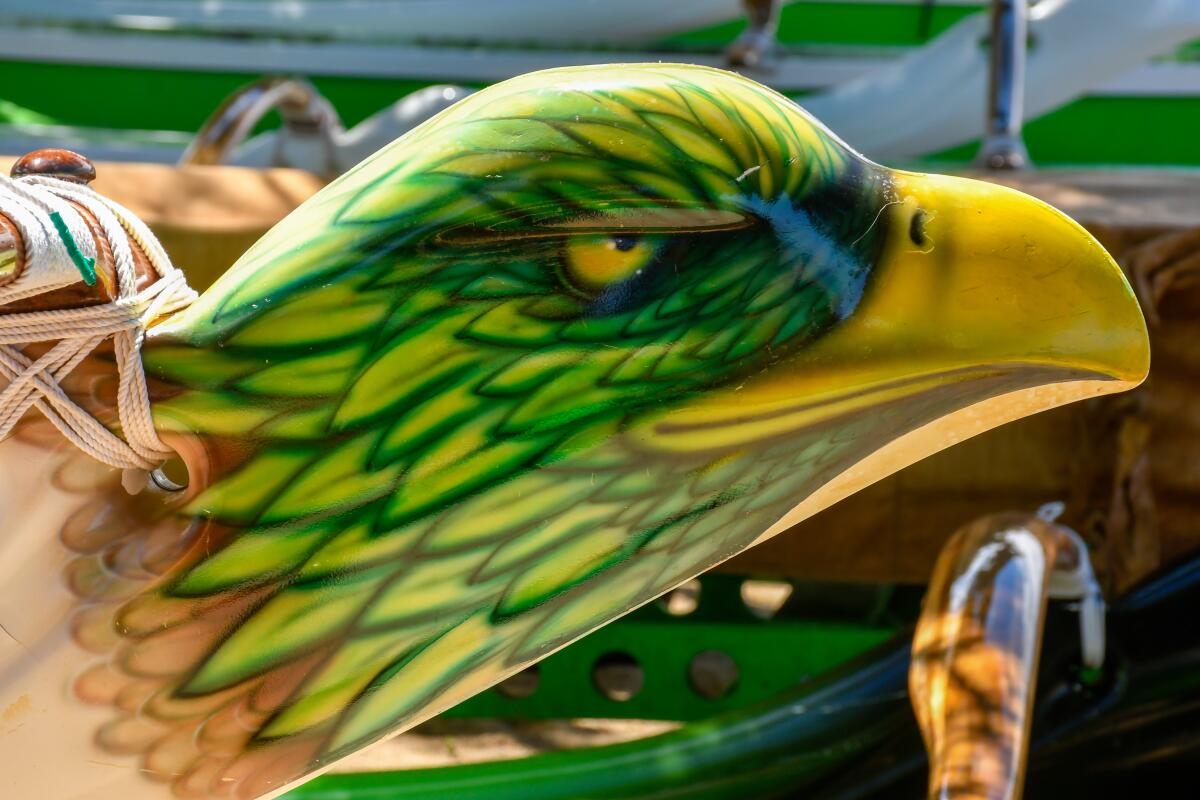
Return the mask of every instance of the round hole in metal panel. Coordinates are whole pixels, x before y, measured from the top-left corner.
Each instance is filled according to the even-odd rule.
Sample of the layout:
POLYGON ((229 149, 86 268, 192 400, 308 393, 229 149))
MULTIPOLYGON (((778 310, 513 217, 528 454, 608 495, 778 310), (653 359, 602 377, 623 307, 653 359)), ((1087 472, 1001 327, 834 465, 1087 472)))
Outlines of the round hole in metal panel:
POLYGON ((600 656, 595 663, 592 670, 593 682, 600 694, 610 700, 618 702, 625 702, 632 699, 642 690, 645 680, 644 669, 632 655, 621 651, 611 651, 600 656))
POLYGON ((706 699, 715 700, 725 697, 734 690, 740 677, 739 667, 730 655, 717 650, 706 650, 694 655, 688 667, 688 680, 691 687, 698 695, 706 699))

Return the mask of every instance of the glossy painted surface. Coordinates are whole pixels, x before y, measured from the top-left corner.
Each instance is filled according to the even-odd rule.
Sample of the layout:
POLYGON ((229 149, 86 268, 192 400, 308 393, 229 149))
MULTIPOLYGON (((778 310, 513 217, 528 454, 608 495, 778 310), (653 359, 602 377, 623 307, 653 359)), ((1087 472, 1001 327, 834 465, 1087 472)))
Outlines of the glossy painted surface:
MULTIPOLYGON (((31 507, 3 542, 0 623, 39 585, 60 574, 68 589, 36 621, 20 619, 20 647, 0 652, 0 702, 36 693, 39 711, 6 736, 2 763, 21 792, 73 797, 96 789, 126 797, 265 796, 369 743, 435 714, 853 490, 966 436, 1057 404, 1127 388, 1144 378, 1148 357, 1142 314, 1116 265, 1084 231, 1051 208, 1005 188, 888 170, 861 159, 788 100, 740 77, 702 68, 645 65, 561 70, 522 77, 471 96, 340 178, 276 227, 191 308, 151 331, 145 351, 159 429, 180 452, 190 477, 186 491, 124 495, 117 475, 94 469, 32 427, 0 447, 0 463, 21 475, 0 493, 0 510, 31 507), (29 766, 51 750, 72 766, 50 773, 29 766)), ((105 364, 83 370, 72 388, 104 406, 105 364)))

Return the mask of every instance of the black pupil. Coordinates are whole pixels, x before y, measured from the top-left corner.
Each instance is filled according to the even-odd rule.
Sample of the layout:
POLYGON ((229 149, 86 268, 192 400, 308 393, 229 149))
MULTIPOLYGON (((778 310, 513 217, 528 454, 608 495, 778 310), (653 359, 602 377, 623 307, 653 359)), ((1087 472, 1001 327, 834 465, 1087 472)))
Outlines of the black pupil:
POLYGON ((612 237, 613 244, 618 251, 625 252, 629 251, 635 248, 637 244, 637 240, 636 236, 617 235, 612 237))

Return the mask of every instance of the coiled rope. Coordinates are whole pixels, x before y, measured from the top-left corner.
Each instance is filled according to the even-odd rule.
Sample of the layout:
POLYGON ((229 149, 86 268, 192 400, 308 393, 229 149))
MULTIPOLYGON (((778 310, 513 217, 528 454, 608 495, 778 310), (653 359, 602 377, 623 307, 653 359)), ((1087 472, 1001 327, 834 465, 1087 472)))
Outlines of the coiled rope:
POLYGON ((146 329, 153 321, 186 307, 197 298, 149 228, 130 211, 86 186, 43 175, 29 175, 14 179, 0 176, 0 209, 20 231, 25 247, 24 269, 16 279, 0 288, 0 312, 9 303, 81 282, 95 283, 96 245, 89 228, 74 202, 94 216, 109 241, 114 261, 117 290, 113 302, 74 309, 0 313, 0 378, 9 382, 0 392, 0 441, 6 438, 31 406, 42 412, 69 441, 96 460, 123 470, 152 470, 174 455, 156 433, 140 353, 146 329), (108 337, 112 337, 118 375, 117 409, 121 435, 116 434, 73 401, 58 384, 108 337), (159 279, 139 292, 132 242, 147 255, 159 279), (30 344, 55 342, 36 361, 21 351, 30 344))

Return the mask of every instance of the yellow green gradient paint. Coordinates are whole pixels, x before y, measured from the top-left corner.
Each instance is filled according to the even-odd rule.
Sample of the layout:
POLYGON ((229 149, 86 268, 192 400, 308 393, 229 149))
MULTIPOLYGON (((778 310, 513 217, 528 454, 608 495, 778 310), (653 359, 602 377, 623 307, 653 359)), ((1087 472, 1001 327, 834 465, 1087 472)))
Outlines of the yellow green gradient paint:
MULTIPOLYGON (((84 672, 74 691, 113 715, 96 740, 107 753, 128 755, 182 798, 219 790, 239 799, 262 796, 463 699, 743 549, 776 527, 967 434, 1078 396, 1125 389, 1145 376, 1148 346, 1140 312, 1117 267, 1093 240, 1051 208, 1010 191, 952 179, 896 173, 861 159, 790 101, 742 77, 700 67, 635 65, 556 70, 518 78, 472 96, 364 162, 280 223, 189 310, 153 331, 145 348, 157 423, 189 464, 190 486, 159 522, 175 535, 156 552, 154 573, 116 594, 81 583, 88 624, 120 632, 102 667, 84 672), (997 401, 1008 405, 989 417, 978 410, 997 401)), ((129 525, 128 547, 141 546, 139 528, 129 525)))

